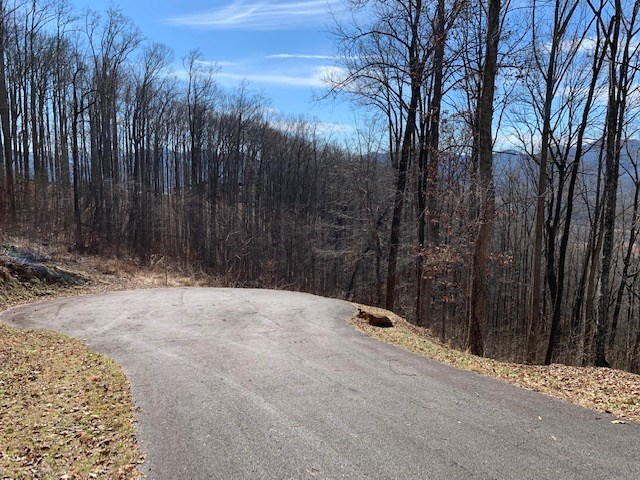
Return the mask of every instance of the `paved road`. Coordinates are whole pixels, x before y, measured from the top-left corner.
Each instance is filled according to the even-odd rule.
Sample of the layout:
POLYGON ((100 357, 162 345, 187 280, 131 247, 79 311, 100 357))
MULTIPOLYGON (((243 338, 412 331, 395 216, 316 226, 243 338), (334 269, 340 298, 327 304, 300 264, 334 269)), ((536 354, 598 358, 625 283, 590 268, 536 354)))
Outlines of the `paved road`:
POLYGON ((191 288, 135 291, 53 301, 17 308, 0 315, 0 320, 21 327, 53 329, 85 340, 91 347, 116 359, 126 370, 139 411, 139 441, 148 458, 143 468, 149 479, 375 479, 640 479, 640 425, 611 425, 612 418, 434 362, 378 342, 352 330, 347 321, 354 309, 349 303, 298 293, 256 290, 191 288))

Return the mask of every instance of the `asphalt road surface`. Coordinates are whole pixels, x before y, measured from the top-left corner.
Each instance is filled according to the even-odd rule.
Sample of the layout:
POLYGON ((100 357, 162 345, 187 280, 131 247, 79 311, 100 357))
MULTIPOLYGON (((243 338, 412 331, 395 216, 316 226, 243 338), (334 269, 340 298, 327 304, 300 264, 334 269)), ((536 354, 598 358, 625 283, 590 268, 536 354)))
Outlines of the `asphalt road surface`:
POLYGON ((63 299, 15 308, 0 315, 0 320, 20 327, 51 329, 85 340, 89 346, 117 360, 126 370, 139 411, 138 438, 147 459, 142 471, 151 479, 386 479, 640 479, 640 425, 612 425, 613 418, 438 363, 379 342, 353 330, 347 322, 355 309, 348 303, 307 294, 265 290, 184 288, 121 292, 88 297, 63 299))

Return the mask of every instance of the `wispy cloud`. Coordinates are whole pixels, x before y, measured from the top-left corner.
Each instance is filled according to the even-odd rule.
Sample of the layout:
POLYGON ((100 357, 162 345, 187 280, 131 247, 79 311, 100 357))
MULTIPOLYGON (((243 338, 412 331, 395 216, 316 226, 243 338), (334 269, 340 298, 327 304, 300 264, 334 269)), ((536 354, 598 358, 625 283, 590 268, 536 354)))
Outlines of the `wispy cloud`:
POLYGON ((309 74, 283 74, 267 72, 259 73, 229 72, 222 71, 215 76, 221 80, 235 81, 246 80, 255 83, 282 86, 319 88, 326 87, 328 78, 332 78, 340 74, 340 68, 333 66, 319 66, 309 70, 309 74))
POLYGON ((314 77, 302 77, 273 74, 247 74, 223 72, 216 76, 224 81, 225 79, 235 81, 246 80, 261 84, 266 84, 301 87, 319 87, 323 85, 321 79, 314 77))
MULTIPOLYGON (((311 121, 312 122, 306 121, 305 126, 320 135, 327 136, 344 133, 352 133, 354 130, 354 126, 349 124, 311 121)), ((296 132, 300 127, 299 121, 294 119, 295 120, 270 120, 270 125, 279 130, 286 132, 296 132)))
POLYGON ((296 54, 283 53, 277 54, 268 55, 264 58, 271 59, 308 59, 329 60, 335 60, 339 58, 339 57, 332 55, 324 55, 302 54, 296 54))
POLYGON ((344 2, 340 0, 280 1, 254 1, 235 0, 230 3, 214 10, 197 14, 193 14, 168 18, 166 22, 173 25, 215 29, 238 29, 265 30, 304 25, 325 18, 330 8, 334 12, 344 10, 344 2))
POLYGON ((217 68, 228 67, 232 67, 238 65, 237 62, 227 61, 213 61, 195 60, 195 64, 201 65, 205 67, 212 67, 217 68))

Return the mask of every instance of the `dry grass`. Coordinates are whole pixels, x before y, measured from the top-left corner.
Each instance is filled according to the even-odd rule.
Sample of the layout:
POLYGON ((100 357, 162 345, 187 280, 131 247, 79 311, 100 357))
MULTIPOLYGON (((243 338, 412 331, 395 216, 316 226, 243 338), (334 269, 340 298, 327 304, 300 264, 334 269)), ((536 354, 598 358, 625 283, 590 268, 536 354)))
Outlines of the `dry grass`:
MULTIPOLYGON (((90 350, 77 340, 52 332, 24 331, 0 323, 0 479, 20 478, 49 479, 72 478, 134 479, 141 477, 138 468, 141 458, 135 439, 134 414, 129 385, 121 368, 110 359, 90 350)), ((28 279, 12 277, 0 259, 0 311, 13 306, 50 297, 90 294, 115 290, 201 284, 200 280, 186 275, 177 274, 163 266, 142 267, 132 262, 87 256, 75 257, 64 251, 27 242, 11 242, 47 259, 48 263, 91 280, 87 284, 79 286, 50 284, 35 276, 28 279)))
MULTIPOLYGON (((134 416, 128 383, 121 368, 110 359, 88 349, 81 342, 57 333, 19 330, 0 323, 0 479, 17 478, 52 479, 69 478, 135 479, 141 477, 137 468, 141 458, 135 439, 134 416)), ((59 284, 49 284, 35 277, 29 280, 7 277, 7 269, 0 283, 0 310, 38 299, 63 295, 74 295, 93 292, 100 284, 96 282, 78 287, 59 284)))
MULTIPOLYGON (((22 331, 0 324, 0 478, 139 478, 140 453, 135 442, 132 405, 127 381, 121 370, 113 361, 86 348, 81 342, 55 333, 22 331)), ((640 421, 640 376, 608 369, 581 368, 556 365, 546 367, 511 364, 478 357, 451 349, 432 338, 428 330, 410 324, 391 312, 359 305, 363 309, 388 316, 394 323, 394 328, 382 329, 372 327, 356 317, 352 321, 356 328, 375 338, 446 363, 604 412, 609 412, 623 419, 640 421)), ((82 286, 65 286, 40 284, 0 285, 0 309, 46 297, 91 294, 116 290, 181 286, 217 286, 222 283, 203 274, 182 271, 174 265, 165 264, 163 259, 154 259, 149 266, 142 266, 129 259, 108 259, 92 256, 77 256, 55 247, 46 247, 27 242, 17 242, 21 246, 46 257, 65 270, 78 273, 92 281, 82 286)))
POLYGON ((143 266, 132 259, 106 259, 94 256, 81 256, 62 261, 72 265, 77 265, 81 270, 91 272, 92 276, 96 281, 93 293, 102 290, 106 291, 140 289, 187 286, 191 287, 204 286, 219 286, 219 282, 201 272, 185 272, 173 266, 165 265, 163 260, 154 261, 148 266, 143 266))
POLYGON ((13 306, 53 297, 68 296, 75 296, 125 290, 189 286, 221 286, 222 282, 202 272, 186 271, 174 264, 167 262, 161 258, 152 258, 150 265, 142 265, 137 260, 130 258, 109 258, 92 255, 80 255, 68 252, 66 248, 60 245, 44 245, 23 239, 12 239, 10 243, 47 259, 51 264, 68 272, 74 273, 90 280, 86 285, 74 286, 35 284, 14 285, 8 288, 0 282, 0 310, 13 306))
MULTIPOLYGON (((68 479, 73 478, 140 479, 139 467, 141 456, 135 440, 134 411, 128 383, 121 368, 110 359, 90 350, 77 340, 52 332, 27 331, 0 324, 0 478, 68 479)), ((147 267, 131 259, 112 259, 95 256, 77 256, 58 246, 43 245, 23 240, 12 240, 11 244, 47 259, 48 264, 79 275, 89 282, 79 286, 51 284, 34 277, 27 281, 11 277, 0 259, 0 311, 21 304, 52 297, 85 295, 120 290, 183 286, 218 286, 219 282, 201 273, 184 272, 175 266, 156 259, 147 267)))
POLYGON ((374 314, 389 316, 395 327, 383 329, 370 326, 366 321, 356 316, 351 320, 354 327, 370 336, 379 340, 450 365, 508 382, 514 385, 541 393, 605 413, 610 413, 619 418, 618 422, 628 420, 640 422, 640 375, 606 368, 576 367, 561 365, 539 366, 508 363, 480 357, 456 350, 442 344, 432 336, 428 329, 413 325, 391 312, 379 308, 356 304, 357 307, 374 314))
POLYGON ((77 340, 52 332, 22 331, 0 323, 0 477, 49 479, 74 478, 134 479, 140 477, 137 467, 142 459, 135 440, 134 418, 129 385, 120 367, 108 358, 90 350, 77 340))

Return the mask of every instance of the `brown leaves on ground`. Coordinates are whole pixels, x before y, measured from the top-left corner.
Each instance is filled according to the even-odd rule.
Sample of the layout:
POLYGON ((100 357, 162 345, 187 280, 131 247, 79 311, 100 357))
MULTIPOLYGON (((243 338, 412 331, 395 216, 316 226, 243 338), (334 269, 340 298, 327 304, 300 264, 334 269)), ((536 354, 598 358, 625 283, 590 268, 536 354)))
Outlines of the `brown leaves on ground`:
POLYGON ((133 411, 128 383, 120 367, 108 358, 90 350, 78 341, 56 333, 25 331, 0 324, 0 452, 0 478, 70 478, 134 479, 141 477, 137 468, 141 458, 135 439, 133 411))
MULTIPOLYGON (((67 479, 77 478, 136 479, 140 477, 138 467, 142 460, 135 439, 133 407, 128 383, 121 368, 109 358, 92 351, 78 341, 56 333, 19 330, 0 323, 0 478, 67 479)), ((47 297, 92 294, 124 289, 211 285, 217 282, 203 274, 195 276, 154 257, 147 267, 133 261, 70 254, 63 248, 14 240, 13 244, 47 259, 47 265, 76 273, 89 280, 83 285, 51 285, 38 279, 36 275, 16 275, 0 261, 0 310, 47 297)))
POLYGON ((76 274, 87 281, 84 285, 50 285, 40 281, 35 277, 29 281, 16 277, 12 278, 1 253, 3 245, 0 245, 0 311, 13 306, 53 297, 106 293, 111 291, 156 288, 190 286, 221 286, 224 282, 200 272, 186 271, 178 265, 169 261, 163 257, 151 257, 147 266, 131 258, 123 259, 92 255, 83 255, 68 252, 62 245, 41 244, 23 239, 14 239, 4 247, 10 246, 33 253, 37 257, 47 258, 47 266, 76 274))
POLYGON ((442 344, 432 336, 427 328, 415 326, 391 312, 379 308, 355 304, 359 308, 378 315, 386 315, 393 321, 394 328, 382 329, 370 326, 367 321, 354 315, 352 323, 356 329, 381 341, 392 344, 450 365, 502 380, 517 386, 542 393, 589 408, 614 415, 619 418, 640 422, 640 375, 606 368, 578 367, 554 364, 549 366, 527 365, 508 363, 480 357, 456 350, 442 344))

